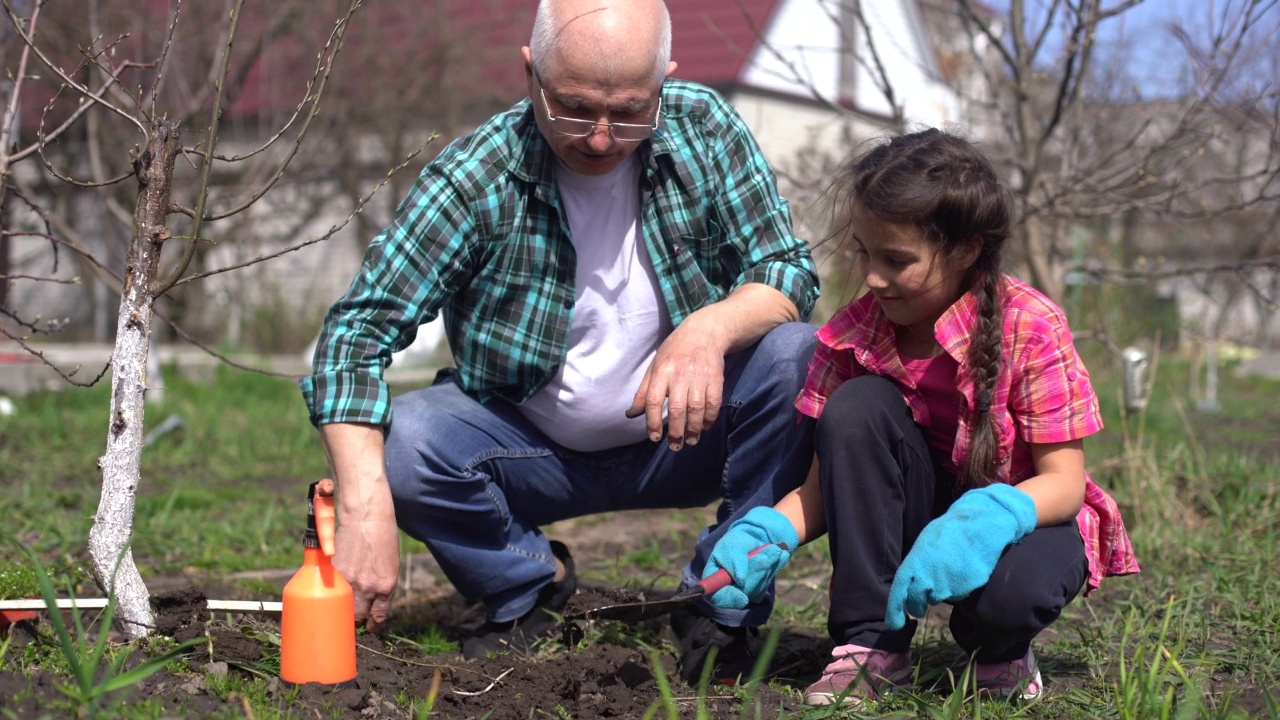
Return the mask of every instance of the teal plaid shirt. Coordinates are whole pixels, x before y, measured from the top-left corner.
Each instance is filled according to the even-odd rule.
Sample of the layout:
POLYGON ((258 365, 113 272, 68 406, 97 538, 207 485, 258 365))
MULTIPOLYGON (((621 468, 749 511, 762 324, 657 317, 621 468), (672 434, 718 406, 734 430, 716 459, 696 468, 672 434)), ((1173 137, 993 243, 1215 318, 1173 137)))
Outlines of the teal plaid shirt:
MULTIPOLYGON (((390 423, 390 392, 382 374, 392 354, 413 342, 418 327, 443 311, 446 332, 463 387, 485 400, 495 397, 521 403, 552 379, 564 357, 575 297, 575 254, 554 179, 556 158, 538 130, 527 98, 446 147, 423 171, 389 226, 373 240, 347 293, 330 308, 315 352, 313 374, 300 382, 313 423, 390 423)), ((673 325, 746 283, 763 283, 784 292, 807 320, 818 294, 816 272, 806 241, 793 236, 787 203, 777 194, 775 177, 739 116, 717 93, 693 83, 668 80, 663 87, 662 122, 656 134, 636 151, 642 165, 640 184, 642 234, 673 325)))

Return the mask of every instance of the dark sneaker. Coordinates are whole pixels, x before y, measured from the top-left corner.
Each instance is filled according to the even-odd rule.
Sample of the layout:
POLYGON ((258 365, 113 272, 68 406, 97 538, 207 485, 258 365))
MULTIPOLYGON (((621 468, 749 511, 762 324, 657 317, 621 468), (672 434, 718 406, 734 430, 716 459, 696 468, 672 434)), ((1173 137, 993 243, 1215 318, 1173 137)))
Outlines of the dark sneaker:
POLYGON ((681 677, 690 686, 697 687, 701 680, 704 667, 715 651, 710 681, 734 685, 740 678, 749 676, 756 662, 756 653, 753 642, 758 634, 757 628, 733 627, 722 625, 694 610, 680 610, 672 611, 671 624, 678 649, 678 670, 681 677))
POLYGON ((520 655, 528 655, 537 643, 559 625, 559 618, 577 587, 577 579, 574 564, 567 547, 559 541, 551 541, 552 554, 564 564, 565 576, 561 581, 551 583, 543 588, 533 609, 518 619, 499 623, 487 621, 478 628, 462 643, 462 656, 467 660, 485 657, 493 653, 511 652, 520 655))

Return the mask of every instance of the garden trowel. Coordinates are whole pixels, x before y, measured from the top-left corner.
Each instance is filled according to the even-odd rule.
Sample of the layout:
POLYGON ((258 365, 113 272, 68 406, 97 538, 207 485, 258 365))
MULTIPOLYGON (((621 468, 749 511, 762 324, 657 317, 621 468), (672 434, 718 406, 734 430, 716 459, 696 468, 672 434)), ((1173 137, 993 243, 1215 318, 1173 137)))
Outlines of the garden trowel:
MULTIPOLYGON (((733 579, 725 569, 720 568, 713 574, 703 579, 693 586, 664 599, 636 601, 603 606, 567 614, 563 617, 566 622, 580 620, 603 619, 631 622, 636 622, 665 615, 682 606, 693 604, 699 600, 709 596, 732 583, 733 579)), ((763 545, 751 551, 747 557, 752 557, 769 545, 763 545)), ((785 550, 785 544, 779 544, 785 550)))

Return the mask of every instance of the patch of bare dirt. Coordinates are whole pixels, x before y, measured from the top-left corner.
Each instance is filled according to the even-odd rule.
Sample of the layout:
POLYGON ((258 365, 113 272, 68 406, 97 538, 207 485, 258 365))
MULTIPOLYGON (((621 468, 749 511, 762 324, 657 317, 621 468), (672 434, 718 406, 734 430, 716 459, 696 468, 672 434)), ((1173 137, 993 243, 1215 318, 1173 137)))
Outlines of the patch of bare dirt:
MULTIPOLYGON (((209 636, 212 649, 191 654, 186 672, 162 672, 120 693, 126 700, 162 702, 165 717, 251 717, 238 694, 223 698, 211 687, 221 675, 264 678, 271 703, 292 717, 410 718, 406 697, 419 702, 435 693, 434 717, 507 719, 536 717, 641 718, 663 697, 662 682, 667 683, 683 718, 697 716, 699 692, 679 679, 665 616, 625 623, 598 620, 573 622, 586 643, 570 651, 561 637, 552 637, 532 656, 509 655, 466 662, 456 653, 431 654, 413 643, 433 629, 456 641, 483 621, 483 608, 460 597, 441 577, 429 555, 420 549, 406 558, 392 618, 385 633, 358 635, 358 678, 343 687, 306 686, 297 694, 278 678, 278 617, 245 615, 209 617, 204 598, 275 600, 279 597, 237 595, 237 578, 184 575, 147 579, 157 605, 158 633, 178 639, 209 636)), ((704 516, 645 511, 559 524, 548 533, 568 543, 583 579, 567 613, 621 603, 662 600, 674 585, 704 516), (657 559, 637 560, 656 548, 657 559)), ((815 607, 810 626, 781 625, 780 612, 762 634, 782 627, 765 683, 754 690, 716 685, 703 693, 706 718, 800 716, 800 691, 821 674, 832 646, 821 626, 829 568, 821 558, 796 556, 781 576, 779 606, 793 608, 815 607)), ((1050 693, 1060 696, 1096 685, 1100 669, 1090 659, 1055 642, 1059 633, 1076 633, 1088 614, 1123 612, 1131 595, 1148 596, 1150 577, 1112 579, 1097 595, 1073 603, 1066 618, 1037 639, 1037 653, 1050 693)), ((38 632, 27 620, 13 627, 11 645, 0 669, 0 715, 20 719, 72 716, 64 694, 56 686, 68 680, 43 673, 28 677, 12 669, 38 632)), ((919 635, 917 690, 947 692, 964 671, 965 659, 946 634, 947 605, 932 609, 919 635)), ((1268 692, 1245 675, 1213 677, 1214 690, 1234 697, 1235 707, 1265 716, 1268 692)), ((292 569, 247 574, 240 578, 283 587, 292 569)), ((1071 717, 1071 704, 1041 706, 1034 717, 1055 718, 1058 708, 1071 717)))
MULTIPOLYGON (((121 693, 123 700, 162 702, 166 716, 200 717, 228 712, 238 717, 245 701, 234 695, 224 699, 211 690, 208 678, 230 673, 267 677, 267 694, 296 717, 332 717, 335 710, 342 716, 373 718, 412 718, 404 698, 424 699, 434 694, 436 717, 509 719, 528 718, 533 708, 554 717, 595 718, 640 718, 662 699, 663 677, 683 714, 692 715, 700 701, 711 718, 740 718, 744 704, 760 707, 763 717, 799 709, 799 695, 761 684, 754 690, 716 685, 702 695, 679 680, 671 653, 645 647, 644 638, 659 646, 655 624, 587 628, 595 637, 585 648, 569 650, 549 638, 547 645, 531 656, 504 655, 464 662, 456 653, 433 655, 391 633, 382 636, 362 633, 357 640, 357 679, 339 686, 305 685, 295 699, 265 661, 279 655, 269 638, 280 631, 274 620, 246 618, 231 624, 210 619, 203 593, 193 588, 156 597, 159 631, 174 638, 208 636, 211 645, 188 656, 189 669, 179 672, 163 671, 121 693)), ((43 673, 31 677, 0 670, 0 696, 13 699, 5 704, 6 717, 37 718, 70 709, 53 676, 43 673)), ((420 606, 404 608, 405 621, 396 623, 395 630, 411 633, 424 619, 441 628, 459 628, 475 611, 457 598, 446 598, 420 606)), ((826 641, 821 637, 789 634, 778 660, 788 653, 806 655, 826 641)), ((615 601, 629 596, 627 591, 587 590, 579 602, 615 601)), ((20 644, 37 641, 34 625, 20 624, 14 629, 20 644)))
MULTIPOLYGON (((148 579, 157 613, 157 633, 179 641, 207 635, 212 645, 188 657, 188 671, 163 671, 120 694, 125 702, 148 700, 162 702, 167 716, 200 717, 215 715, 244 716, 243 698, 216 694, 208 678, 228 673, 266 678, 269 696, 293 717, 411 718, 405 699, 436 698, 433 717, 509 719, 530 717, 534 709, 550 717, 597 718, 641 718, 663 699, 663 682, 685 717, 695 716, 700 702, 708 718, 741 718, 745 704, 749 716, 771 717, 800 709, 799 690, 821 673, 831 646, 824 634, 800 628, 783 631, 768 677, 782 682, 749 688, 715 685, 701 694, 678 678, 666 616, 626 624, 595 620, 567 623, 570 635, 552 638, 531 656, 505 655, 465 662, 456 652, 431 655, 412 642, 434 627, 458 641, 483 620, 483 609, 454 593, 426 552, 407 557, 391 622, 381 635, 362 633, 357 638, 357 678, 344 686, 306 685, 296 697, 278 676, 278 616, 209 616, 205 595, 234 600, 234 583, 225 578, 172 577, 148 579)), ((558 524, 548 534, 568 541, 580 571, 597 576, 623 570, 632 577, 615 586, 582 580, 569 611, 664 597, 654 586, 672 586, 704 516, 664 513, 630 513, 558 524), (667 565, 638 571, 628 556, 640 549, 658 547, 667 565)), ((0 668, 0 692, 6 716, 22 719, 55 716, 71 708, 56 685, 67 680, 42 673, 31 677, 0 668)), ((15 626, 14 654, 39 634, 30 624, 15 626)), ((284 585, 293 571, 258 574, 252 579, 284 585)))

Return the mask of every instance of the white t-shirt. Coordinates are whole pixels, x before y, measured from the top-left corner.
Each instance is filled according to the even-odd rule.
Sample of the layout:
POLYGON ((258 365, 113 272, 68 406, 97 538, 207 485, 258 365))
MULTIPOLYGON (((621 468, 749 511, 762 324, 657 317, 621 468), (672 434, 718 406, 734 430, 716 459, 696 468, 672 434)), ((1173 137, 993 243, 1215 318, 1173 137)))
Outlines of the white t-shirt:
POLYGON ((558 164, 556 178, 576 255, 576 296, 568 337, 568 350, 563 364, 551 382, 518 407, 529 420, 555 442, 567 448, 587 452, 633 444, 647 438, 644 416, 629 419, 624 416, 662 340, 672 331, 653 268, 640 236, 639 163, 634 155, 604 176, 582 176, 558 164))

